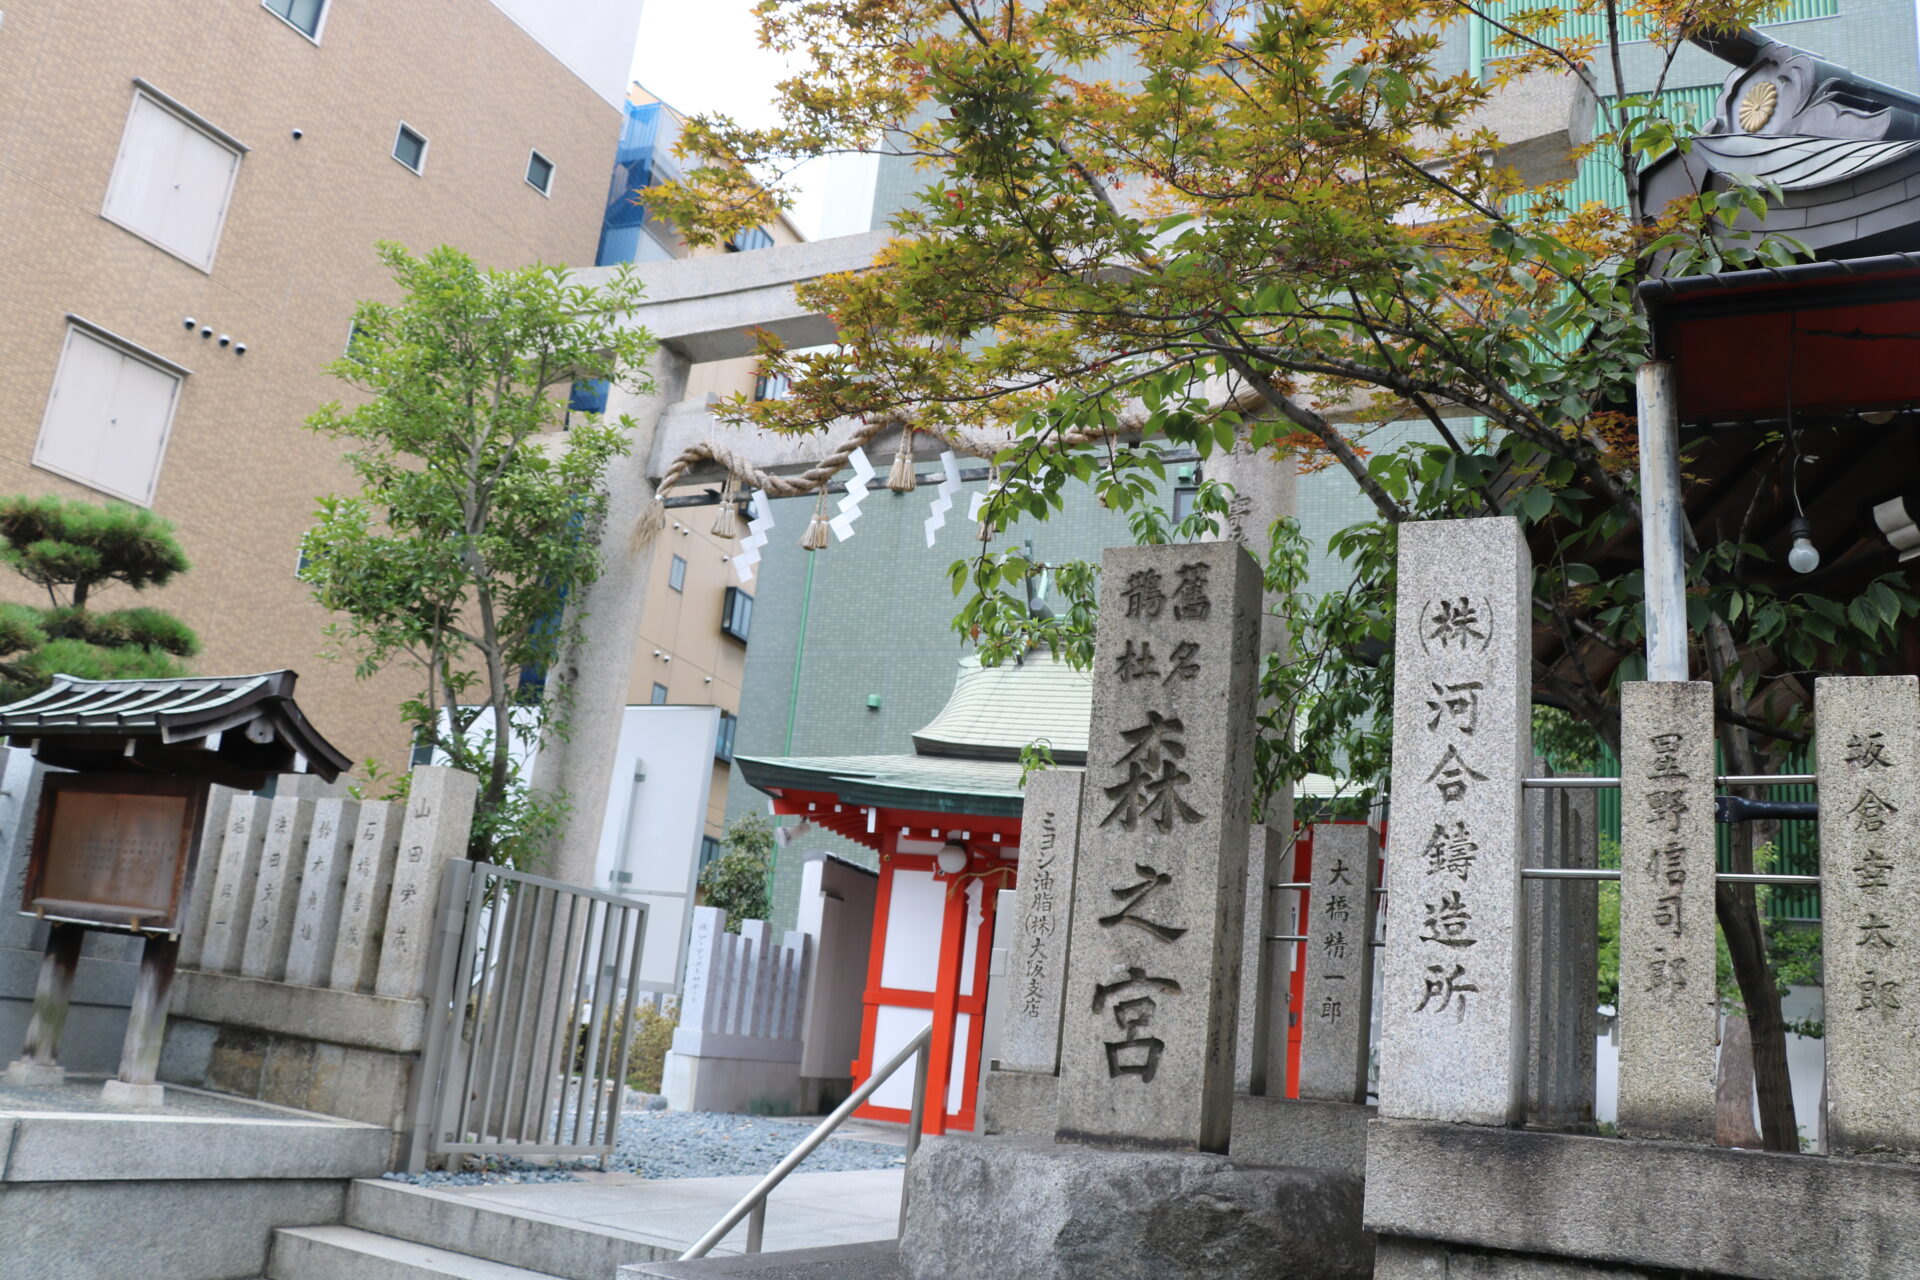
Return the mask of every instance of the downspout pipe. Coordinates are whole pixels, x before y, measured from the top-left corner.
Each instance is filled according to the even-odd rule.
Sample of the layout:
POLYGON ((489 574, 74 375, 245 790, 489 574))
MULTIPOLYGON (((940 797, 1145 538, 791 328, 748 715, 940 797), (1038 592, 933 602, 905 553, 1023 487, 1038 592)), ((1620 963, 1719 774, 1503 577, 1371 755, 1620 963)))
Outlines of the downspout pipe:
POLYGON ((1679 427, 1674 370, 1671 361, 1650 360, 1637 370, 1637 401, 1641 478, 1640 492, 1645 596, 1646 678, 1653 681, 1687 681, 1689 676, 1685 578, 1685 513, 1682 505, 1679 454, 1679 427))

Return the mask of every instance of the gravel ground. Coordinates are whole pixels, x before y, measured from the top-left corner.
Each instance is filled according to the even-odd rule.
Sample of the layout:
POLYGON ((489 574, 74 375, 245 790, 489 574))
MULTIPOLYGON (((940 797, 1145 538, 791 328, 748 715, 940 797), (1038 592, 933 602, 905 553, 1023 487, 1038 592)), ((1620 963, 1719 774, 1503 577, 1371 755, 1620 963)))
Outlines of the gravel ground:
MULTIPOLYGON (((663 1179, 765 1174, 798 1144, 813 1127, 809 1123, 734 1114, 636 1110, 623 1113, 615 1155, 608 1160, 607 1170, 663 1179)), ((517 1159, 489 1157, 484 1168, 413 1176, 389 1173, 388 1179, 430 1186, 470 1186, 512 1183, 579 1181, 573 1170, 600 1171, 598 1158, 544 1165, 517 1159)), ((895 1144, 835 1137, 816 1150, 800 1168, 799 1172, 844 1171, 882 1169, 904 1165, 903 1148, 895 1144)))

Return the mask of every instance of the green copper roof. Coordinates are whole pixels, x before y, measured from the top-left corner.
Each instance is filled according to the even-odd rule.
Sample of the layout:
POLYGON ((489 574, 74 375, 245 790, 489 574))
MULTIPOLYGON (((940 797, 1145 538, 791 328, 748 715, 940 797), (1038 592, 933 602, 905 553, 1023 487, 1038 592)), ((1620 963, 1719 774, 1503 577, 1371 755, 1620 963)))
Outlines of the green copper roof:
POLYGON ((962 659, 952 696, 935 719, 912 736, 919 756, 962 757, 977 760, 1017 760, 1023 747, 1044 739, 1058 763, 1082 764, 1086 761, 1092 690, 1092 672, 1079 670, 1041 651, 1020 662, 985 668, 974 655, 962 659))
MULTIPOLYGON (((1022 663, 984 669, 975 656, 962 659, 954 690, 942 712, 914 736, 917 755, 789 757, 735 757, 748 783, 764 792, 784 787, 834 793, 843 803, 996 816, 1017 816, 1021 813, 1020 750, 1030 743, 1045 739, 1058 766, 1085 766, 1091 706, 1091 676, 1045 654, 1035 654, 1022 663)), ((1310 774, 1295 786, 1298 797, 1325 798, 1343 793, 1342 783, 1324 775, 1310 774)))

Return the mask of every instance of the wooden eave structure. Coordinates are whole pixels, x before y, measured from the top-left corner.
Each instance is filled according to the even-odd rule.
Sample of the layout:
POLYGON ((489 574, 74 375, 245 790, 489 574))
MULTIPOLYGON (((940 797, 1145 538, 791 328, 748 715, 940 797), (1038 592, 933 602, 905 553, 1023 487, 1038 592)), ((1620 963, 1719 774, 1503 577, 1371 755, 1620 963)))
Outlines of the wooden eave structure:
POLYGON ((747 782, 772 797, 775 814, 797 816, 884 854, 893 839, 946 841, 958 832, 975 852, 993 858, 1012 858, 1018 845, 1022 807, 1020 748, 1038 738, 1049 742, 1057 766, 1085 764, 1092 695, 1091 675, 1038 651, 1019 661, 983 668, 976 655, 961 659, 949 700, 933 720, 913 734, 913 754, 819 757, 735 757, 747 782))
POLYGON ((257 790, 277 773, 311 773, 330 783, 352 763, 315 730, 293 698, 297 672, 281 670, 244 676, 125 680, 92 680, 59 674, 48 689, 0 708, 0 732, 8 745, 28 749, 44 764, 86 772, 127 772, 199 778, 241 790, 257 790))
MULTIPOLYGON (((1891 570, 1920 590, 1920 100, 1752 32, 1699 42, 1733 64, 1708 133, 1642 169, 1649 206, 1738 182, 1773 181, 1781 191, 1763 223, 1743 215, 1730 230, 1777 229, 1806 243, 1813 259, 1781 267, 1649 279, 1640 285, 1659 357, 1673 364, 1682 431, 1685 510, 1702 544, 1737 538, 1741 529, 1769 558, 1749 561, 1742 573, 1783 593, 1805 590, 1846 599, 1891 570), (1803 576, 1788 568, 1792 519, 1803 511, 1822 559, 1818 569, 1803 576), (1753 103, 1774 102, 1764 120, 1753 103)), ((1590 635, 1567 645, 1558 626, 1538 626, 1535 652, 1555 677, 1604 680, 1627 655, 1590 635)), ((1608 578, 1632 572, 1642 563, 1636 526, 1604 546, 1569 551, 1608 578)), ((1552 521, 1536 528, 1535 561, 1551 559, 1569 530, 1552 521)), ((1898 669, 1920 672, 1920 635, 1902 635, 1898 669)), ((1780 693, 1792 700, 1809 693, 1788 681, 1780 693)))
POLYGON ((939 821, 960 815, 1005 820, 1017 828, 1023 805, 1018 762, 968 761, 903 755, 862 757, 777 758, 735 757, 748 783, 775 798, 779 812, 794 813, 868 847, 879 848, 878 830, 884 825, 902 826, 901 817, 913 815, 906 824, 929 827, 963 825, 939 821), (884 824, 877 818, 869 831, 868 810, 890 816, 884 824))

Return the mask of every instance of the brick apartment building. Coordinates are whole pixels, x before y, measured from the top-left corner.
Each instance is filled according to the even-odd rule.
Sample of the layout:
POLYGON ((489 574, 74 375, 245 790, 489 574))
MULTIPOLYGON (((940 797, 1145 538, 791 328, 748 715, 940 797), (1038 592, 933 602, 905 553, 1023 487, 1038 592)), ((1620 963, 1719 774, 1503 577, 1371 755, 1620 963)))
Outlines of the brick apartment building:
POLYGON ((150 604, 175 612, 202 636, 205 673, 293 667, 302 674, 300 698, 324 733, 351 754, 402 764, 408 747, 395 708, 410 684, 401 671, 360 683, 347 663, 318 660, 326 618, 294 574, 317 495, 350 487, 335 444, 303 429, 306 414, 349 390, 322 371, 343 349, 357 300, 394 294, 372 245, 388 238, 420 251, 449 242, 489 265, 594 262, 640 8, 629 0, 147 0, 41 0, 0 13, 0 253, 8 265, 0 299, 0 491, 136 502, 174 521, 194 568, 160 592, 108 594, 102 607, 150 604))

